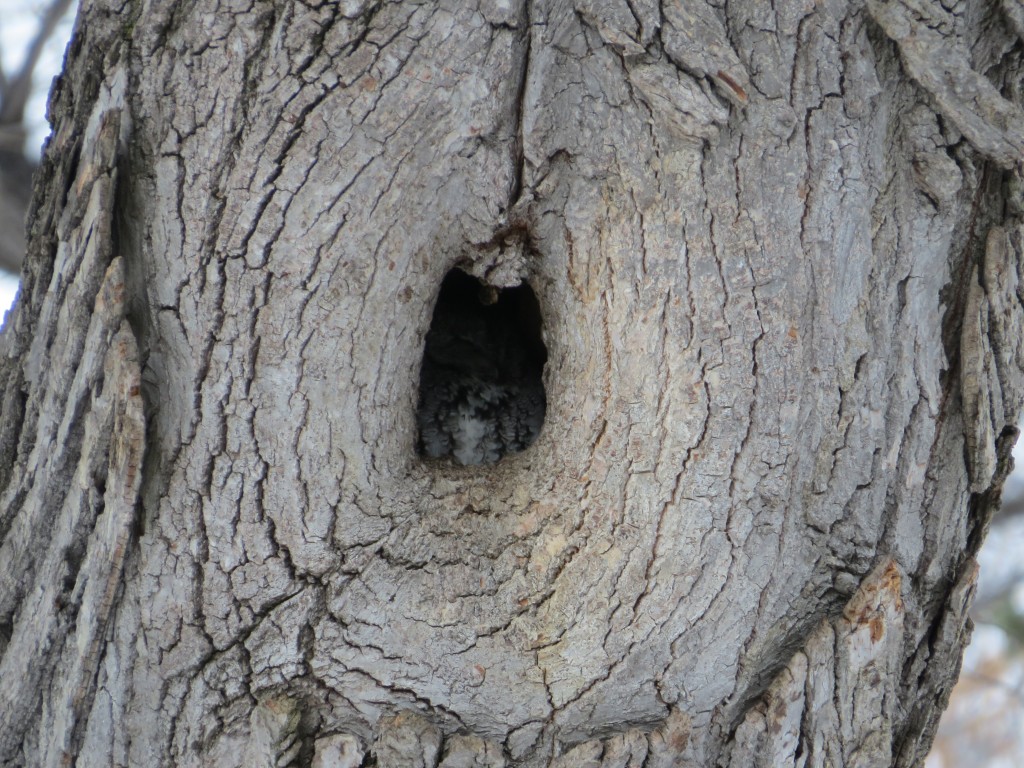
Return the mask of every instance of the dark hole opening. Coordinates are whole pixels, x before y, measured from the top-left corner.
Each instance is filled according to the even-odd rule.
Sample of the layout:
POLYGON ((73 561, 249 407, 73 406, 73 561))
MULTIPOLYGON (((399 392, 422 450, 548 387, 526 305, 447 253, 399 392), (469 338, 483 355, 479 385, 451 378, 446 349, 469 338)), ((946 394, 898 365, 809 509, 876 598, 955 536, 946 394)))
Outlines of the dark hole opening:
POLYGON ((531 288, 526 283, 514 288, 495 290, 456 268, 445 276, 426 338, 420 381, 418 414, 418 453, 428 458, 449 458, 462 465, 491 464, 506 455, 524 450, 536 440, 542 426, 547 403, 541 374, 548 355, 541 336, 542 323, 539 304, 531 288))

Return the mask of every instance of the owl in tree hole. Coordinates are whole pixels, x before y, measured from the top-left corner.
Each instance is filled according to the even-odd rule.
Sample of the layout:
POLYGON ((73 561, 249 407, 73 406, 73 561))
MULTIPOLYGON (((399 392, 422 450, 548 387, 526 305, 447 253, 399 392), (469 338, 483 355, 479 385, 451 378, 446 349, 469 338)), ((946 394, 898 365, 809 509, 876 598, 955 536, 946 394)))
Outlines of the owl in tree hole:
POLYGON ((543 423, 546 404, 542 373, 547 354, 540 336, 540 316, 536 298, 528 286, 499 291, 483 287, 477 280, 455 268, 445 277, 426 339, 420 379, 418 418, 420 454, 432 458, 451 457, 462 466, 494 463, 507 454, 523 450, 536 439, 543 423))

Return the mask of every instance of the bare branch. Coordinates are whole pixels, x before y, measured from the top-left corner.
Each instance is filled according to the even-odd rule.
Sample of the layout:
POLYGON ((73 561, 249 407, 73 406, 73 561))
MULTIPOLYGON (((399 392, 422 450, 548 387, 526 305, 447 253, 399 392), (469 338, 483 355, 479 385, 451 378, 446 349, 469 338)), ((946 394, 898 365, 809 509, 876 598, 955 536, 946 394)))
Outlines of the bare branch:
POLYGON ((32 75, 46 43, 54 33, 58 24, 72 4, 73 0, 53 0, 44 13, 36 34, 29 45, 20 69, 7 81, 3 93, 3 102, 0 106, 0 124, 22 123, 24 116, 24 110, 31 92, 32 75))

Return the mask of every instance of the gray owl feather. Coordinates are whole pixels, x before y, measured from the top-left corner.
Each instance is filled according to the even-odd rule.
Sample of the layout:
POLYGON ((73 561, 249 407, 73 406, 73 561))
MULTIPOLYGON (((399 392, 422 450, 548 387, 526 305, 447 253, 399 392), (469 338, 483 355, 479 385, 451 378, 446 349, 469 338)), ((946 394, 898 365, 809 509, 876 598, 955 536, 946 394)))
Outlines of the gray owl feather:
POLYGON ((538 352, 539 339, 532 343, 517 320, 516 307, 481 304, 475 291, 463 290, 453 298, 443 290, 426 340, 421 375, 418 419, 420 452, 430 458, 452 457, 458 464, 475 465, 496 462, 505 455, 523 450, 536 439, 544 422, 545 396, 541 376, 544 361, 542 344, 538 352))

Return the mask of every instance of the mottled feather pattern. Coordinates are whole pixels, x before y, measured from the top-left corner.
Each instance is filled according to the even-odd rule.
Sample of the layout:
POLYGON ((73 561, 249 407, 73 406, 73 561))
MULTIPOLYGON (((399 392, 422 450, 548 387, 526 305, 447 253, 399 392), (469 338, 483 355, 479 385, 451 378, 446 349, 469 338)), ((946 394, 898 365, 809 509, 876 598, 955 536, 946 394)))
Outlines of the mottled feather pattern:
POLYGON ((493 463, 509 453, 521 451, 534 442, 543 423, 544 401, 542 388, 538 384, 520 383, 501 384, 470 377, 449 375, 436 378, 427 375, 422 394, 419 424, 422 452, 430 458, 453 457, 459 464, 470 465, 493 463))
POLYGON ((541 376, 543 361, 516 324, 508 320, 515 315, 507 308, 483 305, 475 298, 444 302, 442 294, 431 329, 427 335, 421 377, 418 419, 420 453, 429 458, 451 458, 461 465, 476 465, 496 462, 505 455, 523 450, 537 438, 543 423, 545 408, 545 396, 541 376))

